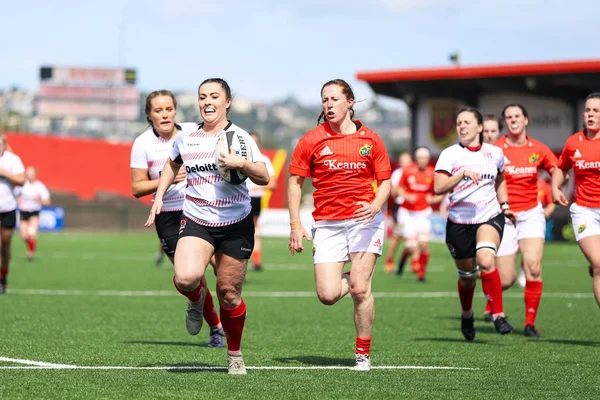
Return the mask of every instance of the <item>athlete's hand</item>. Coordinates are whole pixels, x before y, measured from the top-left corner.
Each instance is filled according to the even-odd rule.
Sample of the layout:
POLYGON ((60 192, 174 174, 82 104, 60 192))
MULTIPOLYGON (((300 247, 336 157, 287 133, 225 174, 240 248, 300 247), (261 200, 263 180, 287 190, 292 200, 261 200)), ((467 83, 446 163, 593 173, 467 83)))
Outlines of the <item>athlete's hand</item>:
POLYGON ((182 166, 175 177, 173 181, 173 185, 174 184, 184 181, 186 178, 186 171, 184 166, 182 166))
POLYGON ((509 219, 512 223, 512 224, 516 226, 517 219, 516 215, 512 210, 508 209, 503 211, 504 216, 509 219))
POLYGON ((463 176, 468 178, 476 185, 477 185, 481 182, 482 178, 480 173, 472 171, 464 171, 463 176))
POLYGON ((297 228, 292 228, 290 234, 290 238, 288 248, 293 256, 295 252, 300 253, 304 250, 303 241, 305 237, 308 241, 312 241, 310 237, 304 228, 301 225, 297 228))
POLYGON ((380 211, 370 203, 364 201, 360 201, 355 204, 360 207, 354 212, 354 220, 358 222, 364 222, 365 225, 372 221, 373 217, 380 211))
POLYGON ((562 206, 568 206, 569 202, 567 198, 563 192, 559 189, 557 189, 552 191, 552 194, 554 202, 562 206))
POLYGON ((159 214, 160 214, 163 204, 162 199, 155 198, 154 202, 151 209, 149 216, 145 224, 144 225, 145 227, 149 227, 153 225, 155 220, 155 216, 159 214))
POLYGON ((415 194, 405 194, 404 199, 404 201, 409 202, 407 203, 414 204, 417 200, 418 196, 415 194))
POLYGON ((246 160, 240 156, 235 153, 233 146, 230 146, 230 154, 220 153, 218 158, 219 166, 227 170, 234 169, 239 169, 243 167, 246 160))

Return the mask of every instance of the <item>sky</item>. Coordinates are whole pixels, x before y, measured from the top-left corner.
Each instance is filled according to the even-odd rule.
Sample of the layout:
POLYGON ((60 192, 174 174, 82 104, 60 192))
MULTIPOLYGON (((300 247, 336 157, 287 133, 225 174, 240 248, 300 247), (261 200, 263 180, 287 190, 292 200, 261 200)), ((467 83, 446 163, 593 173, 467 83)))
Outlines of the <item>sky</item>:
POLYGON ((210 77, 221 77, 227 80, 236 96, 257 101, 269 102, 292 95, 305 104, 318 104, 322 84, 331 79, 342 78, 352 85, 357 100, 369 101, 376 97, 367 84, 356 80, 356 72, 411 68, 449 66, 449 53, 460 51, 462 65, 489 64, 600 58, 598 34, 599 0, 300 0, 296 1, 274 0, 108 0, 91 2, 78 0, 30 1, 5 0, 0 17, 0 88, 18 87, 33 90, 39 87, 39 66, 84 67, 131 67, 137 69, 138 87, 143 91, 162 89, 194 92, 201 81, 210 77))

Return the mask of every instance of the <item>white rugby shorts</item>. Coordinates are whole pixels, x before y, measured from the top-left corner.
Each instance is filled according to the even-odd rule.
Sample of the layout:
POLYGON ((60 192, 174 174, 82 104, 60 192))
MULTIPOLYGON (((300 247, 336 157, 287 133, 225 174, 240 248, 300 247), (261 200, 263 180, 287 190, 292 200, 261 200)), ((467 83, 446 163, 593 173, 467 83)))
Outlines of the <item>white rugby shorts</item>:
POLYGON ((400 207, 398 211, 398 221, 396 234, 400 235, 406 240, 405 245, 408 247, 414 247, 420 242, 428 242, 430 238, 431 228, 431 221, 432 209, 428 208, 424 210, 416 211, 411 211, 404 208, 400 207))
POLYGON ((313 248, 313 256, 314 264, 336 262, 346 262, 350 261, 350 253, 362 252, 373 253, 379 256, 382 254, 383 243, 385 234, 385 220, 382 212, 378 212, 373 219, 366 225, 362 222, 357 222, 353 219, 340 220, 336 221, 328 220, 318 221, 312 226, 313 248))
POLYGON ((577 242, 584 238, 593 235, 600 235, 600 208, 593 208, 581 206, 574 203, 570 207, 570 212, 572 220, 573 229, 575 236, 577 242))
POLYGON ((535 207, 527 211, 516 212, 517 218, 517 222, 516 226, 506 218, 502 240, 498 249, 497 256, 503 256, 516 254, 519 250, 518 241, 522 239, 533 238, 540 238, 545 239, 546 233, 546 220, 541 202, 535 207))

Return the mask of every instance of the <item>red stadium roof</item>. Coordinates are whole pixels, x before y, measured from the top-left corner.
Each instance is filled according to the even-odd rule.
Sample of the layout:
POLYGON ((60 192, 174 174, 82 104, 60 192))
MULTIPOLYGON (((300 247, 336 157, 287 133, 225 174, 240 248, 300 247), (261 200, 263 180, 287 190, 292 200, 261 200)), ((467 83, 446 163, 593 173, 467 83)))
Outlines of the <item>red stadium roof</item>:
POLYGON ((432 68, 371 71, 357 73, 357 79, 369 83, 376 93, 400 98, 408 94, 415 96, 424 95, 429 96, 450 95, 461 92, 463 96, 472 97, 482 93, 502 90, 551 96, 571 100, 575 97, 581 97, 590 92, 600 89, 600 59, 592 60, 563 61, 559 62, 508 64, 463 66, 452 66, 432 68))
POLYGON ((357 79, 369 82, 379 82, 425 80, 469 79, 503 77, 520 76, 554 75, 561 74, 600 73, 600 60, 589 60, 585 61, 572 61, 545 63, 532 63, 497 65, 459 66, 418 69, 408 69, 392 70, 373 72, 358 72, 357 79))

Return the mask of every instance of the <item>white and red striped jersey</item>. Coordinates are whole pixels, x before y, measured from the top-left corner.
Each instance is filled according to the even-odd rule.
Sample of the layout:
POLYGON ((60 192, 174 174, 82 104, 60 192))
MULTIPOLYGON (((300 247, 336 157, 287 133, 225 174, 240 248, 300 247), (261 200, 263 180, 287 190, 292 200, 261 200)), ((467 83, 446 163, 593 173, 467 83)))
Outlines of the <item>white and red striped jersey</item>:
POLYGON ((246 184, 233 185, 224 180, 218 172, 215 162, 216 147, 219 138, 229 131, 233 131, 246 137, 247 142, 250 146, 254 159, 260 161, 262 155, 257 145, 247 132, 230 122, 222 131, 216 134, 206 134, 202 129, 201 125, 191 132, 180 132, 176 139, 170 155, 171 160, 184 164, 187 174, 187 186, 183 208, 183 214, 196 223, 206 226, 226 226, 240 221, 249 215, 251 208, 250 198, 246 184))
MULTIPOLYGON (((159 178, 165 164, 168 159, 175 140, 175 138, 168 140, 161 137, 151 128, 150 128, 135 139, 131 152, 130 165, 131 168, 147 169, 149 179, 154 180, 159 178)), ((186 182, 183 181, 176 184, 172 184, 167 190, 163 198, 163 206, 162 211, 178 211, 183 209, 183 203, 185 194, 186 182)), ((197 130, 198 123, 183 123, 177 125, 178 129, 178 135, 185 131, 189 132, 197 130)))
MULTIPOLYGON (((14 192, 15 185, 11 183, 4 177, 0 177, 0 212, 7 212, 16 210, 17 206, 17 203, 14 192)), ((24 173, 24 166, 19 156, 9 151, 5 151, 0 158, 0 168, 13 175, 16 174, 24 173)))
MULTIPOLYGON (((255 184, 255 183, 248 179, 246 182, 250 197, 262 197, 265 192, 265 186, 255 184)), ((266 155, 262 154, 258 158, 254 155, 254 161, 260 161, 265 163, 269 176, 273 177, 275 174, 273 166, 270 159, 266 155)))
POLYGON ((49 192, 44 184, 41 181, 37 180, 33 182, 28 181, 21 187, 15 187, 14 192, 17 197, 18 207, 20 211, 30 212, 42 210, 42 201, 48 200, 50 196, 49 192))
POLYGON ((504 156, 501 148, 485 143, 477 150, 473 151, 459 144, 446 148, 440 155, 435 167, 435 172, 450 175, 454 175, 463 171, 471 171, 478 172, 482 179, 477 186, 468 178, 463 179, 449 194, 449 212, 448 219, 454 223, 465 224, 476 224, 486 222, 500 213, 501 209, 497 199, 495 184, 498 174, 504 172, 504 156))

